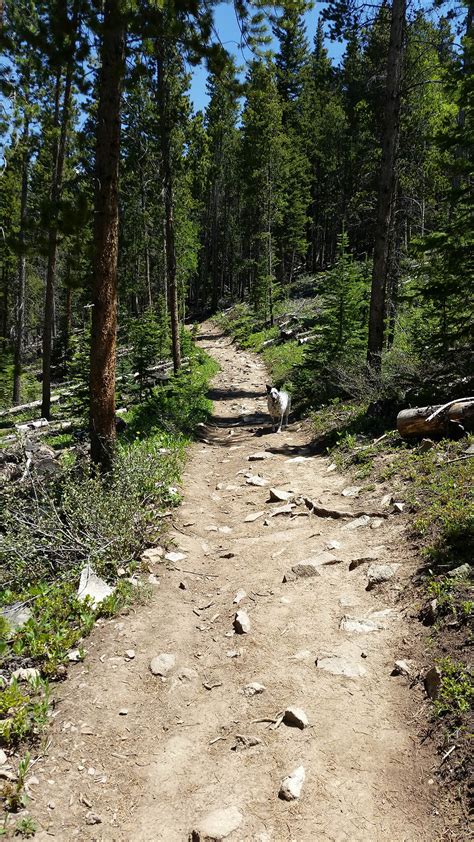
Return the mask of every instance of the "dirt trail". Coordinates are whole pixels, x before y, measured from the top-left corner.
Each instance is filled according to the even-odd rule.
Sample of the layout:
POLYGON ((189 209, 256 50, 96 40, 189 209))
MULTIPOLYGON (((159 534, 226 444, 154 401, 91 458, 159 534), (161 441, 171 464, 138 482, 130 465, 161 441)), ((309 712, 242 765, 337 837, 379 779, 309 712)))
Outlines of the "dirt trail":
POLYGON ((69 681, 60 686, 48 757, 35 765, 32 811, 40 820, 38 839, 155 842, 183 842, 213 809, 235 807, 243 819, 228 839, 266 841, 409 842, 438 839, 434 785, 429 785, 434 759, 415 737, 413 710, 422 700, 406 679, 390 677, 394 659, 408 656, 407 636, 414 636, 399 600, 401 586, 412 570, 412 562, 404 549, 401 520, 392 516, 375 530, 369 525, 347 530, 348 521, 307 516, 262 516, 254 522, 244 522, 249 513, 273 511, 278 505, 266 503, 270 485, 303 493, 336 508, 363 508, 367 495, 355 500, 340 495, 348 480, 327 470, 328 460, 317 456, 291 462, 304 451, 307 434, 295 424, 280 435, 268 433, 268 419, 251 417, 265 411, 263 366, 254 356, 239 351, 208 324, 199 343, 220 361, 221 370, 214 380, 215 417, 200 442, 193 446, 183 479, 184 501, 176 515, 172 532, 178 550, 187 556, 172 571, 157 565, 160 580, 151 603, 128 617, 101 623, 86 642, 87 661, 71 669, 69 681), (394 583, 366 592, 366 564, 349 573, 348 561, 378 546, 381 561, 401 563, 394 583), (318 555, 334 539, 342 545, 334 551, 340 563, 321 567, 321 575, 282 584, 283 575, 293 564, 318 555), (290 803, 277 799, 281 779, 301 764, 307 773, 300 800, 290 803), (289 704, 305 710, 311 726, 302 730, 282 724, 273 730, 263 719, 275 717, 289 704), (377 616, 385 628, 365 634, 340 629, 343 615, 359 618, 390 608, 392 612, 377 616), (242 588, 249 594, 240 604, 252 621, 250 634, 231 636, 235 593, 242 588), (360 677, 337 676, 315 666, 316 657, 342 656, 360 677), (176 667, 165 680, 149 673, 150 658, 162 652, 176 655, 176 667), (262 743, 238 752, 235 735, 257 736, 262 743), (267 487, 251 487, 242 473, 250 470, 268 479, 267 487), (252 681, 265 685, 266 691, 249 698, 240 691, 252 681), (248 462, 250 453, 272 451, 264 461, 248 462), (135 649, 134 660, 123 659, 127 649, 135 649))

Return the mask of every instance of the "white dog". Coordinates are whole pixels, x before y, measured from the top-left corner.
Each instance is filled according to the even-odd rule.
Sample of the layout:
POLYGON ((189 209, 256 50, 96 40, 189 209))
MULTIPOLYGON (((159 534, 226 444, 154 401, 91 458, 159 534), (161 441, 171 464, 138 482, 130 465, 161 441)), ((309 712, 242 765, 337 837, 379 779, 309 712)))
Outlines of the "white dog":
POLYGON ((272 430, 274 433, 279 419, 279 426, 277 432, 280 433, 283 426, 288 426, 288 418, 291 407, 291 396, 285 391, 280 391, 275 387, 266 385, 268 410, 272 420, 272 430))

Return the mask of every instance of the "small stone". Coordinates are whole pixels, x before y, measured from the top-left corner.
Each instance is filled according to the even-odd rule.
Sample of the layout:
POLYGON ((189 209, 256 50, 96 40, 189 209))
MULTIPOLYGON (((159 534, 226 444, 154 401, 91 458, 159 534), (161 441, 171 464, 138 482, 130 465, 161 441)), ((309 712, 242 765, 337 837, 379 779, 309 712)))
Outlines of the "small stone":
POLYGON ((293 566, 291 569, 294 574, 299 578, 305 578, 317 576, 321 575, 318 565, 310 561, 302 562, 293 566))
POLYGON ((267 458, 271 455, 265 452, 256 452, 258 453, 250 454, 248 457, 248 461, 252 462, 265 460, 267 458))
POLYGON ((369 550, 358 556, 352 559, 349 565, 349 571, 355 570, 360 566, 365 563, 376 561, 380 555, 380 551, 376 550, 369 550))
POLYGON ((397 676, 401 675, 410 677, 411 673, 411 669, 409 665, 406 661, 402 660, 398 660, 394 662, 394 666, 390 675, 397 676))
POLYGON ((125 651, 124 655, 127 661, 128 660, 133 660, 135 657, 135 650, 131 649, 129 649, 125 651))
POLYGON ((295 503, 290 503, 279 507, 271 512, 270 517, 273 517, 286 514, 290 514, 295 507, 295 503))
POLYGON ((387 494, 382 497, 381 502, 380 504, 382 508, 386 508, 390 506, 393 500, 393 496, 391 494, 387 494))
POLYGON ((423 438, 418 448, 418 452, 421 453, 425 453, 432 449, 435 445, 434 441, 428 438, 423 438))
POLYGON ((384 522, 385 521, 381 518, 373 518, 371 524, 370 523, 370 528, 375 530, 383 526, 384 522))
POLYGON ((143 552, 141 559, 143 562, 153 564, 160 563, 163 561, 164 553, 164 549, 160 546, 150 548, 143 552))
POLYGON ((260 512, 252 513, 250 514, 245 517, 244 522, 247 523, 253 522, 261 517, 266 513, 263 511, 258 511, 260 512))
POLYGON ((363 515, 354 519, 345 524, 342 528, 343 531, 352 531, 359 528, 366 526, 370 523, 370 517, 367 515, 363 515))
POLYGON ((438 604, 437 599, 432 599, 428 604, 422 614, 422 617, 424 625, 431 626, 436 622, 438 615, 438 604))
POLYGON ((71 650, 67 653, 68 660, 71 662, 78 662, 83 660, 80 650, 76 648, 71 650))
POLYGON ((179 588, 182 590, 188 590, 188 584, 186 580, 182 580, 179 584, 179 588))
POLYGON ((296 573, 295 573, 291 570, 285 573, 282 580, 283 583, 287 583, 289 582, 296 581, 297 577, 296 573))
POLYGON ((117 570, 117 576, 120 578, 126 576, 127 572, 125 568, 123 567, 119 567, 117 570))
POLYGON ((240 751, 248 749, 257 745, 261 745, 262 741, 259 737, 251 735, 241 735, 237 734, 235 738, 236 742, 234 746, 231 747, 231 750, 236 751, 240 751))
POLYGON ((393 505, 393 511, 397 513, 401 513, 404 511, 405 507, 405 503, 401 502, 394 502, 393 505))
POLYGON ((308 727, 309 723, 306 713, 301 709, 294 707, 288 707, 285 711, 283 716, 283 720, 286 725, 293 727, 297 727, 301 729, 308 727))
POLYGON ((184 560, 186 557, 186 555, 182 553, 173 551, 171 552, 166 553, 165 558, 166 560, 171 562, 173 563, 177 563, 184 560))
POLYGON ((368 579, 367 590, 371 590, 376 586, 384 583, 390 580, 395 574, 399 566, 398 564, 377 564, 371 563, 367 571, 367 577, 368 579))
POLYGON ((218 531, 223 534, 229 534, 232 532, 232 528, 228 526, 218 527, 218 531))
POLYGON ((238 650, 227 650, 226 655, 230 658, 235 658, 240 656, 241 654, 242 653, 238 650))
POLYGON ((295 495, 293 493, 280 488, 270 488, 269 493, 269 498, 270 502, 289 502, 293 500, 295 495))
POLYGON ((219 842, 238 829, 242 822, 243 816, 235 806, 216 810, 208 814, 189 835, 189 842, 219 842))
POLYGON ((240 589, 236 594, 233 600, 233 604, 237 604, 238 605, 247 595, 248 594, 244 591, 246 590, 240 589))
POLYGON ((268 480, 266 480, 262 477, 259 475, 252 475, 252 476, 246 479, 246 483, 252 486, 263 487, 264 487, 268 484, 268 480))
POLYGON ((53 810, 55 809, 55 802, 51 801, 49 801, 47 805, 48 809, 53 810))
POLYGON ((325 546, 327 550, 336 550, 340 549, 342 545, 339 541, 335 540, 334 540, 327 542, 325 546))
POLYGON ((34 681, 40 677, 40 671, 35 668, 19 668, 12 672, 11 680, 12 678, 19 682, 29 682, 34 681))
POLYGON ((368 657, 368 653, 365 651, 361 651, 361 656, 364 660, 365 659, 368 657))
POLYGON ((434 666, 426 673, 424 680, 424 684, 427 695, 433 700, 436 700, 438 698, 439 692, 441 685, 441 681, 442 677, 441 672, 438 667, 434 666))
POLYGON ((362 489, 362 487, 358 486, 349 486, 344 489, 341 493, 342 496, 347 497, 354 497, 358 496, 358 495, 362 489))
POLYGON ((341 630, 357 633, 368 633, 383 629, 384 625, 373 619, 367 618, 355 618, 347 616, 342 618, 340 625, 341 630))
POLYGON ((149 667, 153 675, 161 676, 165 677, 175 667, 176 659, 174 655, 165 653, 154 657, 151 661, 149 667))
POLYGON ((153 574, 149 574, 149 575, 147 580, 149 584, 157 586, 157 584, 158 586, 160 581, 158 577, 153 574))
POLYGON ((1 748, 0 750, 0 766, 6 764, 8 759, 6 754, 1 748))
POLYGON ((243 687, 242 692, 244 696, 251 697, 255 695, 263 693, 266 689, 264 685, 260 684, 257 682, 253 682, 243 687))
POLYGON ((127 708, 123 708, 119 710, 119 715, 122 716, 127 716, 129 711, 128 710, 127 708))
POLYGON ((88 825, 94 825, 102 823, 102 821, 101 817, 96 814, 92 812, 88 812, 86 815, 85 819, 85 823, 88 825))
POLYGON ((305 778, 305 772, 303 766, 301 766, 296 768, 293 772, 282 780, 279 792, 279 797, 284 800, 289 801, 299 799, 305 778))
POLYGON ((235 614, 233 625, 236 633, 241 634, 245 634, 250 632, 251 626, 250 619, 245 611, 239 611, 235 614))
POLYGON ((464 564, 459 566, 451 570, 446 575, 451 578, 468 578, 471 573, 471 566, 468 562, 464 564))
POLYGON ((337 468, 337 467, 336 463, 331 463, 326 470, 327 474, 328 473, 335 471, 337 468))

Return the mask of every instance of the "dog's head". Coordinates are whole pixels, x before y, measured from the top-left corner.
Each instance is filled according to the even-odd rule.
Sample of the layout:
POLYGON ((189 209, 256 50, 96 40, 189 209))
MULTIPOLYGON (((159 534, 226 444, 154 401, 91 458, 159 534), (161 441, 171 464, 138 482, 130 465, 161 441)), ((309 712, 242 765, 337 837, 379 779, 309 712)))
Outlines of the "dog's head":
POLYGON ((273 400, 273 401, 277 401, 279 396, 279 394, 278 389, 267 384, 266 387, 267 396, 273 400))

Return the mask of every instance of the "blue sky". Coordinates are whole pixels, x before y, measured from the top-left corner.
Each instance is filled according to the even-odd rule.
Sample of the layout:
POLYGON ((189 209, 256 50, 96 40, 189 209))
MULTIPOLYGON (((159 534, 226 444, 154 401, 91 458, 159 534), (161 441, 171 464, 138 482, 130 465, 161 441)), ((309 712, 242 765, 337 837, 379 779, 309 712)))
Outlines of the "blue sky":
MULTIPOLYGON (((242 51, 240 47, 240 31, 236 20, 233 2, 222 2, 215 8, 215 30, 226 49, 235 56, 238 65, 244 65, 251 57, 248 51, 242 51)), ((190 96, 196 110, 205 108, 208 100, 206 93, 206 79, 207 75, 204 63, 192 70, 192 80, 190 90, 190 96)), ((304 15, 307 29, 307 36, 311 46, 316 29, 318 17, 325 3, 321 2, 316 2, 313 9, 304 15)), ((335 62, 339 60, 343 51, 343 44, 333 43, 328 40, 327 47, 335 62)))

